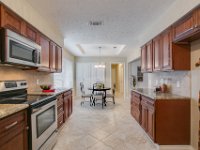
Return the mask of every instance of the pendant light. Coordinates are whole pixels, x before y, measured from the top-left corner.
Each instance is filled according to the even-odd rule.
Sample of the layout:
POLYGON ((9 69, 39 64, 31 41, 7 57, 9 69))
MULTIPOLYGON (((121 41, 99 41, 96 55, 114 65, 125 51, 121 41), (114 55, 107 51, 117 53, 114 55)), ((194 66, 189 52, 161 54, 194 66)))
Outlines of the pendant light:
POLYGON ((99 61, 98 65, 95 65, 95 68, 105 68, 105 64, 104 66, 103 62, 101 62, 101 48, 103 47, 99 47, 99 61))

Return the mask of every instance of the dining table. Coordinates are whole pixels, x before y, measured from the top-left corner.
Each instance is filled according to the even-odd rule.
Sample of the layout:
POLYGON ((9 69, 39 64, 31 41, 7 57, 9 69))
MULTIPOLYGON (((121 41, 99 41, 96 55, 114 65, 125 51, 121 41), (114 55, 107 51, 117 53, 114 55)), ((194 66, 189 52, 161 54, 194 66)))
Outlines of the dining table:
POLYGON ((95 107, 95 97, 94 96, 95 92, 104 92, 104 94, 102 96, 102 109, 105 105, 106 107, 106 95, 108 94, 106 94, 108 90, 112 90, 111 89, 110 87, 105 87, 101 88, 93 87, 94 88, 89 88, 87 89, 92 91, 91 98, 93 107, 94 105, 95 107))

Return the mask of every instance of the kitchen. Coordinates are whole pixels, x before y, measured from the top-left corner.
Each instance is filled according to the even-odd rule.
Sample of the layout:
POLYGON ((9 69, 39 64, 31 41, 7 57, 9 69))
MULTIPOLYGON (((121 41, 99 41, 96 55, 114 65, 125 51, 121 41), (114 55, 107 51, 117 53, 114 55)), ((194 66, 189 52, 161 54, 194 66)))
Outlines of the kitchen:
MULTIPOLYGON (((14 32, 20 28, 20 34, 34 41, 40 45, 40 43, 44 38, 45 36, 52 45, 58 52, 54 53, 56 57, 52 57, 52 53, 43 55, 47 57, 42 58, 42 64, 43 66, 36 70, 31 67, 20 66, 8 67, 4 65, 0 67, 0 76, 2 81, 9 80, 17 80, 21 83, 24 84, 28 83, 28 91, 23 89, 27 89, 27 85, 22 86, 23 92, 37 95, 42 93, 35 90, 40 90, 40 84, 54 84, 55 88, 58 89, 54 94, 47 95, 63 102, 57 103, 58 107, 61 112, 57 114, 57 120, 60 119, 57 123, 61 122, 65 122, 63 126, 67 125, 67 119, 73 110, 64 111, 65 108, 72 109, 72 102, 69 100, 64 101, 71 98, 65 98, 65 94, 68 96, 67 92, 71 94, 71 90, 73 87, 73 99, 79 91, 77 90, 75 78, 75 62, 81 60, 82 57, 76 58, 69 52, 68 52, 64 46, 64 41, 63 36, 57 28, 55 24, 49 24, 41 15, 40 17, 41 12, 37 12, 36 9, 25 0, 21 0, 17 2, 2 0, 3 3, 10 8, 12 13, 7 14, 6 18, 13 15, 21 18, 16 22, 11 19, 11 24, 6 26, 13 31, 12 25, 14 24, 14 32), (70 81, 65 80, 65 76, 67 65, 61 63, 68 59, 71 68, 70 81), (41 35, 38 42, 38 37, 33 35, 35 31, 41 35), (51 58, 55 64, 48 64, 51 58), (60 53, 58 49, 62 47, 62 52, 60 53), (19 21, 23 20, 21 25, 19 25, 19 21), (27 27, 30 29, 23 29, 27 27), (60 89, 64 87, 66 89, 60 89), (64 107, 65 103, 67 107, 64 107), (63 110, 60 110, 61 106, 63 110), (46 58, 50 59, 45 60, 46 58)), ((172 144, 175 145, 180 145, 180 146, 171 147, 171 149, 192 149, 197 149, 199 137, 198 133, 199 127, 198 123, 199 119, 198 103, 200 86, 197 81, 199 80, 199 67, 195 66, 198 63, 200 54, 199 47, 199 40, 192 40, 189 52, 187 58, 183 58, 180 60, 190 66, 192 66, 182 71, 170 71, 147 73, 143 69, 143 82, 137 82, 135 87, 144 88, 154 88, 165 83, 170 85, 172 93, 186 97, 191 97, 190 105, 191 107, 191 115, 186 122, 189 123, 187 129, 190 135, 186 143, 188 144, 172 144), (185 147, 181 145, 187 145, 185 147)), ((145 30, 142 38, 143 40, 138 42, 140 47, 148 41, 152 40, 169 26, 176 22, 191 10, 193 10, 199 3, 199 1, 189 1, 185 0, 185 4, 178 2, 173 5, 164 13, 163 17, 158 18, 154 24, 145 30), (175 10, 178 5, 181 10, 175 10), (157 23, 162 21, 162 24, 157 23), (185 7, 186 3, 188 7, 185 7)), ((131 72, 134 68, 140 66, 140 62, 145 58, 140 58, 140 48, 135 50, 135 54, 131 53, 127 58, 125 70, 126 74, 125 81, 125 96, 128 101, 130 98, 130 89, 128 89, 128 79, 130 75, 138 75, 131 72), (129 69, 126 68, 128 65, 129 69)), ((8 11, 1 7, 1 16, 4 11, 7 13, 8 11)), ((1 26, 6 25, 6 22, 1 22, 1 26)), ((28 121, 26 127, 30 126, 30 121, 28 121)), ((30 114, 23 113, 23 117, 30 114)), ((15 86, 16 83, 12 83, 11 86, 15 86)), ((170 143, 166 148, 170 149, 170 143)), ((113 59, 113 61, 120 60, 121 59, 113 59)), ((185 116, 189 114, 181 114, 185 116)), ((37 147, 32 149, 39 149, 37 147)), ((182 64, 178 62, 177 64, 182 64)))

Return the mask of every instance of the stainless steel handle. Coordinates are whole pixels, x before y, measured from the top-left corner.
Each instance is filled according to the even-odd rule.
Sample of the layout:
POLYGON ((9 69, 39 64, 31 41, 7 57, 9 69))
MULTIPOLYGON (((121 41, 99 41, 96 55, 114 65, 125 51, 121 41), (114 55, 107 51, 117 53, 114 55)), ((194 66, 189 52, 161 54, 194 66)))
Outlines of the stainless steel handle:
POLYGON ((17 125, 18 121, 16 121, 5 127, 6 131, 7 130, 11 128, 16 125, 17 125))

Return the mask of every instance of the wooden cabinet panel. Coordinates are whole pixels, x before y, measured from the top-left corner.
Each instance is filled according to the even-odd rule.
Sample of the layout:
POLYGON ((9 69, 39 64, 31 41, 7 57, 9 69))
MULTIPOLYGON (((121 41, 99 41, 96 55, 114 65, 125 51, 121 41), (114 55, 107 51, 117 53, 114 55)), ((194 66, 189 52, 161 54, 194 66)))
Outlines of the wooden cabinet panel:
POLYGON ((0 120, 0 141, 0 149, 3 150, 10 150, 14 149, 19 150, 28 150, 28 145, 27 134, 27 115, 26 110, 19 112, 6 118, 2 120, 0 120), (16 144, 17 142, 18 146, 16 148, 16 144))
POLYGON ((162 41, 160 36, 159 36, 154 39, 153 40, 153 71, 160 71, 162 67, 162 41))
POLYGON ((180 21, 176 24, 174 26, 174 41, 180 41, 187 37, 190 33, 191 35, 191 31, 192 33, 194 28, 195 28, 195 20, 194 13, 191 13, 186 16, 180 21))
POLYGON ((152 72, 152 68, 153 64, 152 66, 153 60, 152 55, 153 57, 152 48, 152 41, 148 43, 147 42, 146 49, 146 56, 147 54, 146 58, 147 58, 146 64, 146 68, 147 72, 152 72))
POLYGON ((52 72, 56 72, 56 44, 54 42, 50 41, 50 71, 52 72))
POLYGON ((172 31, 169 30, 165 31, 162 35, 162 50, 163 48, 162 57, 162 69, 164 70, 168 70, 172 69, 172 48, 171 44, 172 44, 171 36, 171 32, 172 31))
POLYGON ((144 47, 141 47, 141 71, 144 72, 146 71, 146 58, 147 60, 146 55, 146 46, 142 46, 144 47))
POLYGON ((148 106, 148 117, 147 122, 148 126, 147 124, 147 131, 149 132, 147 132, 151 139, 154 140, 155 130, 155 116, 154 118, 155 114, 154 111, 154 107, 148 106))
POLYGON ((37 42, 37 36, 38 32, 35 28, 28 24, 26 24, 25 31, 25 33, 24 33, 27 38, 35 42, 37 42))
POLYGON ((69 116, 69 101, 68 97, 64 97, 64 122, 66 122, 69 116))
POLYGON ((196 28, 200 28, 200 7, 198 7, 195 11, 195 26, 196 28))
POLYGON ((41 67, 38 68, 38 70, 46 71, 49 72, 50 70, 50 42, 48 38, 41 34, 38 34, 38 42, 37 42, 41 47, 41 67))
POLYGON ((62 72, 62 48, 58 46, 56 46, 56 72, 62 72))
POLYGON ((141 121, 141 115, 140 110, 141 112, 141 108, 140 104, 141 106, 140 101, 140 94, 138 94, 134 92, 132 92, 131 95, 131 114, 139 124, 141 121))
POLYGON ((142 113, 141 121, 141 125, 146 132, 148 129, 148 125, 147 127, 148 123, 147 125, 148 119, 148 109, 146 103, 146 101, 142 100, 141 101, 141 115, 142 113))
POLYGON ((1 7, 1 27, 9 28, 10 29, 21 34, 21 30, 22 31, 24 27, 23 26, 24 24, 22 19, 10 10, 7 8, 5 8, 2 4, 1 7))

